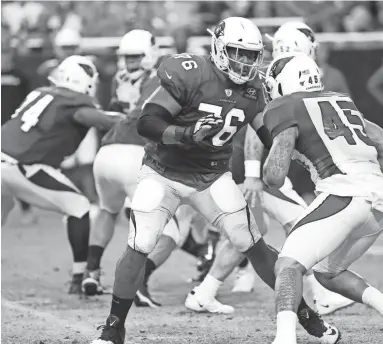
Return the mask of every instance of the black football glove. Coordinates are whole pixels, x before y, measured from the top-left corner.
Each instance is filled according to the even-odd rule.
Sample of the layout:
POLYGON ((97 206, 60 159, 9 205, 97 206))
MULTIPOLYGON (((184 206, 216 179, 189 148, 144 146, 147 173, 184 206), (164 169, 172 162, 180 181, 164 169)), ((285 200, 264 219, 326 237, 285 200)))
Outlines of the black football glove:
POLYGON ((198 143, 200 142, 211 133, 215 131, 223 122, 222 118, 218 118, 211 114, 202 117, 193 125, 187 128, 184 133, 182 141, 188 143, 194 142, 198 143))

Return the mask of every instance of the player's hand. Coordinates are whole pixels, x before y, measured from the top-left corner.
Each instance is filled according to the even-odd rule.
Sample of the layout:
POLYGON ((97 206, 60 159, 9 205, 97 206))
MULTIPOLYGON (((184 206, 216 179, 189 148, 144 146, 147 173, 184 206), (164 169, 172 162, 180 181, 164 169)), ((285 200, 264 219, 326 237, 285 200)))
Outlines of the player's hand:
POLYGON ((263 195, 263 183, 261 179, 260 178, 252 177, 246 177, 244 183, 244 189, 243 193, 246 200, 250 206, 251 207, 262 207, 264 206, 263 195))
POLYGON ((202 141, 206 137, 213 131, 215 131, 223 122, 222 118, 218 118, 211 114, 199 119, 196 124, 192 126, 187 128, 185 132, 185 137, 187 141, 192 141, 197 143, 202 141))

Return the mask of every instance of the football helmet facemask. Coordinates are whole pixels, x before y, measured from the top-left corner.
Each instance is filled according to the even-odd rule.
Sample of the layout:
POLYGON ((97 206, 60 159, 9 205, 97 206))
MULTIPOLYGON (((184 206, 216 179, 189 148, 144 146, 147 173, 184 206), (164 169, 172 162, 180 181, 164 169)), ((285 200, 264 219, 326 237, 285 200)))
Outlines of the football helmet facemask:
POLYGON ((212 35, 211 50, 211 54, 213 62, 219 70, 227 74, 232 81, 237 84, 243 84, 255 78, 259 68, 263 61, 263 57, 264 47, 261 34, 257 26, 247 19, 240 17, 230 17, 220 22, 214 31, 207 30, 212 35))

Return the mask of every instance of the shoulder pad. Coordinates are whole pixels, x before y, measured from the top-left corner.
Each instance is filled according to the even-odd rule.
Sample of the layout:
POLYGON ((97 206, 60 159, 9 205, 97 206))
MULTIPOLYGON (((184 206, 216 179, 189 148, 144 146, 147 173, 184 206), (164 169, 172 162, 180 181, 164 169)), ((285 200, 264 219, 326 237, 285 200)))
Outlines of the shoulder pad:
POLYGON ((183 103, 186 97, 185 93, 194 91, 201 84, 206 68, 206 59, 202 56, 184 53, 186 54, 177 54, 163 60, 157 71, 157 75, 160 80, 161 84, 179 103, 183 103))

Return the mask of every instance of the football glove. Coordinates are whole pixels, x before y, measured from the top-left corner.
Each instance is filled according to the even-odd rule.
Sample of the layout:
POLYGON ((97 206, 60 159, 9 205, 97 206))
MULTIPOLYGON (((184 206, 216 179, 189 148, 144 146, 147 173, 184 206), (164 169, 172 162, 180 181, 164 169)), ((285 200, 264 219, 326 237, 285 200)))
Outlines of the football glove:
POLYGON ((196 143, 200 142, 211 133, 216 131, 217 129, 223 122, 222 118, 215 117, 212 113, 208 115, 201 118, 193 125, 187 128, 184 133, 184 142, 196 142, 196 143))

